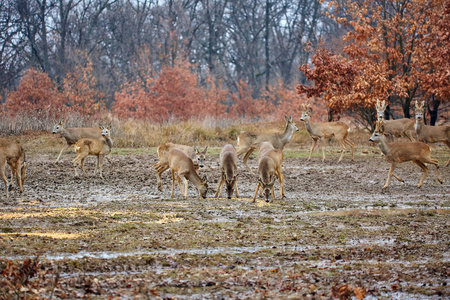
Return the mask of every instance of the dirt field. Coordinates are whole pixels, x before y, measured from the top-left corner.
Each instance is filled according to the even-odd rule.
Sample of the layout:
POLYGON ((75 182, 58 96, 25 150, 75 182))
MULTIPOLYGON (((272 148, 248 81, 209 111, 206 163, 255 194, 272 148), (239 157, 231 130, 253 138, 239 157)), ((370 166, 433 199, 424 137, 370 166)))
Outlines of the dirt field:
MULTIPOLYGON (((218 162, 219 148, 210 148, 207 167, 200 172, 207 175, 209 188, 208 199, 198 199, 198 193, 190 184, 188 200, 183 200, 177 187, 175 199, 170 198, 170 172, 163 174, 164 193, 157 191, 155 174, 152 166, 157 160, 155 149, 114 149, 111 165, 105 161, 104 178, 74 178, 71 163, 74 152, 64 154, 59 165, 54 162, 60 147, 49 153, 28 153, 28 175, 23 196, 12 190, 10 199, 5 200, 2 182, 0 192, 0 270, 14 268, 6 265, 9 259, 20 267, 27 258, 38 259, 39 277, 34 277, 22 287, 14 274, 0 276, 0 298, 13 298, 15 294, 58 299, 262 299, 345 298, 388 299, 449 299, 450 245, 450 167, 439 168, 445 184, 438 184, 432 166, 423 187, 416 188, 421 176, 420 168, 410 163, 400 164, 395 172, 406 181, 402 183, 393 178, 389 189, 382 191, 389 167, 375 147, 359 146, 356 151, 355 161, 350 163, 348 153, 341 164, 337 164, 338 152, 327 153, 327 161, 323 163, 316 152, 313 161, 306 162, 307 148, 292 148, 285 149, 284 167, 286 198, 269 203, 259 199, 255 205, 251 201, 258 181, 240 165, 239 190, 242 198, 227 200, 223 190, 221 199, 213 199, 219 180, 218 162)), ((448 150, 439 146, 431 153, 443 166, 449 156, 448 150)), ((93 172, 94 158, 90 158, 86 165, 89 175, 93 172)), ((250 165, 256 173, 256 158, 251 158, 250 165)), ((274 189, 279 196, 278 181, 274 189)))

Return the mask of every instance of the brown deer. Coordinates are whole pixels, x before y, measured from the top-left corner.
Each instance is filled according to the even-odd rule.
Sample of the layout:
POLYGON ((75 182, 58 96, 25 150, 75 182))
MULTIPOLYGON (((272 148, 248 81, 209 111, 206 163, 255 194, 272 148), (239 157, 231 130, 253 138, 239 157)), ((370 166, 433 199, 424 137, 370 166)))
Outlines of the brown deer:
POLYGON ((220 156, 220 161, 221 179, 216 193, 214 197, 218 197, 223 184, 225 182, 228 199, 231 199, 234 191, 235 191, 237 199, 239 195, 237 184, 237 180, 238 176, 237 171, 237 166, 238 158, 236 150, 234 146, 230 144, 226 144, 222 149, 220 156))
POLYGON ((260 146, 262 142, 270 142, 275 149, 283 149, 285 145, 289 142, 294 132, 298 131, 297 127, 293 120, 292 116, 285 116, 286 125, 283 133, 277 133, 269 134, 271 133, 251 132, 245 132, 239 135, 237 141, 237 147, 238 145, 237 153, 238 157, 244 153, 243 162, 246 167, 253 176, 254 174, 247 164, 248 159, 255 149, 260 146))
POLYGON ((385 120, 385 110, 387 106, 384 99, 381 103, 377 98, 376 108, 377 112, 377 121, 383 120, 385 122, 384 129, 385 134, 392 138, 395 136, 401 135, 403 137, 407 137, 411 141, 415 141, 414 136, 415 132, 414 127, 414 121, 407 118, 403 118, 394 120, 385 120))
POLYGON ((202 198, 206 198, 208 186, 206 182, 206 177, 200 178, 194 167, 192 159, 187 156, 184 152, 176 148, 173 149, 168 152, 168 158, 169 168, 171 169, 172 177, 172 186, 171 197, 174 197, 174 192, 175 178, 179 185, 181 192, 185 200, 187 197, 188 180, 194 184, 202 198), (181 185, 181 178, 183 181, 183 188, 181 185))
MULTIPOLYGON (((312 112, 312 109, 309 104, 305 105, 303 103, 303 112, 299 121, 303 121, 308 132, 313 142, 308 159, 309 161, 312 157, 312 153, 319 143, 321 139, 327 139, 333 137, 338 141, 342 148, 342 151, 338 163, 342 161, 344 154, 347 149, 347 146, 350 146, 351 150, 351 161, 355 160, 354 159, 354 143, 348 139, 348 133, 350 130, 348 125, 342 122, 332 122, 312 123, 310 120, 310 116, 312 112)), ((322 161, 325 161, 324 145, 322 145, 322 161)))
POLYGON ((12 187, 14 175, 16 178, 17 184, 19 188, 19 192, 23 193, 23 185, 25 180, 26 174, 26 167, 25 152, 21 145, 14 141, 8 139, 0 138, 0 176, 5 183, 5 190, 6 198, 8 198, 8 191, 9 189, 7 177, 5 175, 5 167, 7 163, 11 170, 11 187, 12 187))
MULTIPOLYGON (((63 152, 75 144, 79 140, 83 138, 92 139, 102 139, 102 130, 99 128, 64 128, 64 120, 62 120, 54 126, 52 133, 55 134, 59 133, 63 137, 65 138, 67 144, 63 148, 60 152, 57 158, 56 162, 58 162, 63 152)), ((110 159, 107 155, 107 159, 110 163, 110 159)))
POLYGON ((85 177, 89 177, 85 171, 84 166, 84 161, 86 157, 90 155, 97 156, 97 161, 96 166, 94 172, 94 177, 96 174, 98 168, 99 172, 99 176, 103 179, 102 172, 103 163, 103 159, 106 155, 110 154, 112 146, 112 141, 110 138, 110 131, 108 127, 100 127, 102 139, 81 139, 76 142, 74 147, 76 152, 78 153, 77 157, 73 160, 73 164, 76 178, 78 176, 77 169, 77 163, 80 162, 80 166, 82 170, 85 177))
POLYGON ((284 177, 282 171, 283 154, 281 149, 275 149, 270 142, 263 142, 260 147, 258 155, 258 169, 259 177, 257 187, 253 198, 253 202, 257 201, 256 200, 257 194, 260 188, 262 189, 266 199, 268 203, 270 194, 273 201, 274 197, 274 189, 275 177, 278 177, 280 185, 280 199, 284 198, 284 177))
MULTIPOLYGON (((416 122, 414 127, 417 134, 418 140, 427 143, 436 143, 441 142, 445 144, 450 148, 450 125, 436 126, 430 126, 424 124, 424 110, 425 100, 420 105, 416 100, 415 107, 415 112, 416 122)), ((446 162, 446 166, 450 166, 450 159, 446 162)))
POLYGON ((169 169, 168 157, 168 153, 175 148, 180 150, 184 152, 188 157, 192 159, 197 172, 199 168, 203 168, 206 157, 208 146, 202 151, 195 147, 185 146, 187 145, 176 144, 168 142, 161 145, 157 148, 157 153, 160 161, 153 165, 157 174, 157 179, 158 189, 163 193, 162 182, 161 177, 162 173, 169 169))
POLYGON ((380 149, 384 155, 386 160, 391 164, 389 171, 387 180, 382 189, 386 189, 389 184, 391 176, 394 176, 398 181, 404 182, 402 179, 393 173, 397 164, 404 162, 411 161, 419 166, 424 171, 423 177, 417 187, 421 187, 428 173, 428 168, 425 163, 435 164, 436 168, 436 172, 437 180, 442 184, 442 179, 440 178, 438 161, 430 157, 431 149, 427 144, 420 142, 397 142, 387 143, 384 133, 384 121, 377 121, 375 130, 369 141, 378 143, 380 149))

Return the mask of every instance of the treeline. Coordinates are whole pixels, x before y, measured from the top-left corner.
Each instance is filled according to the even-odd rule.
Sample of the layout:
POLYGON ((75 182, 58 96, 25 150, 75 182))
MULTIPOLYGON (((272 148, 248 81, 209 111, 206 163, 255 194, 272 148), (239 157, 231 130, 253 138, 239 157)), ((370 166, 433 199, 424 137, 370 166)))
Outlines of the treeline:
POLYGON ((141 72, 144 67, 151 67, 151 71, 158 74, 167 66, 174 66, 180 61, 188 62, 196 73, 201 84, 206 86, 209 76, 228 90, 237 92, 241 81, 251 87, 253 97, 259 97, 263 91, 280 81, 289 88, 299 82, 301 74, 297 67, 308 61, 310 54, 304 46, 314 47, 320 37, 335 31, 338 26, 322 15, 323 6, 316 0, 289 1, 285 0, 84 0, 7 0, 0 3, 0 48, 0 86, 4 102, 7 92, 15 89, 28 68, 33 68, 47 74, 60 90, 64 90, 64 80, 78 68, 91 62, 93 75, 96 79, 95 88, 102 93, 109 108, 114 100, 114 95, 124 84, 144 79, 141 72))
POLYGON ((372 126, 375 117, 374 108, 375 99, 386 100, 389 104, 386 117, 410 117, 412 102, 425 99, 434 123, 450 98, 449 88, 450 84, 450 0, 394 0, 368 1, 268 0, 18 0, 0 2, 0 69, 1 109, 9 115, 29 109, 58 114, 74 111, 90 115, 110 109, 123 119, 129 117, 159 121, 171 119, 187 119, 201 115, 253 119, 299 112, 300 103, 314 97, 316 107, 330 120, 344 111, 352 113, 367 127, 372 126))

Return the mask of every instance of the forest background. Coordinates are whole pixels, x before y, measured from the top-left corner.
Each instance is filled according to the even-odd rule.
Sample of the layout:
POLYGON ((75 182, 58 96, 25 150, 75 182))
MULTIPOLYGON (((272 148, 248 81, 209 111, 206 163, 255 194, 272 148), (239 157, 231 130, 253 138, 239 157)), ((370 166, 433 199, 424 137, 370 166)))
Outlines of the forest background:
POLYGON ((74 127, 109 121, 148 124, 168 124, 192 120, 208 120, 212 127, 220 127, 223 122, 247 122, 282 120, 285 114, 300 115, 302 103, 313 103, 315 120, 336 120, 346 113, 355 125, 370 129, 375 121, 374 103, 379 99, 388 101, 387 118, 411 117, 413 101, 426 100, 431 124, 447 121, 450 95, 450 0, 434 0, 321 1, 313 0, 95 0, 8 0, 0 2, 0 126, 3 133, 19 133, 26 129, 47 130, 57 119, 64 118, 74 127))

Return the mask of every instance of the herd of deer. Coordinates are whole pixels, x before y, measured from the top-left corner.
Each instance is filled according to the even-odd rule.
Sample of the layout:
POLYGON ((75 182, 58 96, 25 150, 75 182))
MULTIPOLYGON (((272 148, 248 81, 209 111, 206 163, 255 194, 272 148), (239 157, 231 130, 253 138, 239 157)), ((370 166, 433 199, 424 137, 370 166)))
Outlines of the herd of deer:
MULTIPOLYGON (((450 149, 450 126, 429 126, 424 124, 424 101, 415 103, 416 122, 409 119, 384 120, 386 104, 377 100, 376 108, 377 116, 376 128, 369 140, 378 144, 386 159, 391 164, 386 182, 383 189, 387 188, 392 175, 400 181, 404 181, 393 173, 397 164, 410 161, 418 165, 423 171, 423 176, 417 187, 421 187, 428 173, 426 163, 435 165, 437 180, 441 183, 438 161, 430 157, 431 148, 425 143, 445 143, 450 149), (411 142, 388 142, 394 135, 401 135, 408 138, 411 142)), ((238 178, 238 157, 244 154, 243 163, 252 175, 254 174, 247 164, 247 160, 255 150, 259 149, 257 158, 258 168, 258 181, 253 199, 255 203, 259 190, 261 198, 263 193, 265 200, 274 199, 274 184, 277 177, 280 185, 280 198, 284 198, 284 177, 282 173, 283 154, 282 150, 298 129, 291 116, 285 116, 286 126, 283 133, 244 132, 238 136, 237 149, 229 143, 223 147, 219 158, 221 177, 215 197, 219 196, 222 187, 224 184, 229 200, 234 193, 239 198, 237 182, 238 178)), ((198 171, 204 164, 207 147, 202 151, 189 146, 170 143, 165 143, 157 148, 159 162, 153 166, 157 174, 158 189, 163 192, 161 174, 170 168, 172 176, 172 198, 176 180, 184 198, 187 197, 188 180, 194 185, 201 196, 205 199, 208 187, 205 177, 200 178, 198 171)), ((64 128, 64 122, 60 121, 53 129, 53 134, 59 133, 67 141, 57 158, 58 163, 63 152, 73 145, 77 155, 73 162, 75 176, 78 176, 77 165, 82 169, 84 176, 89 177, 84 169, 84 161, 87 156, 98 156, 94 174, 99 170, 99 176, 103 179, 102 170, 104 157, 109 161, 112 145, 109 127, 91 128, 64 128)), ((309 120, 313 109, 308 105, 303 105, 303 112, 300 118, 313 141, 308 158, 309 161, 314 150, 322 141, 322 160, 325 160, 324 144, 331 136, 338 141, 342 149, 338 162, 341 162, 348 145, 351 149, 351 161, 354 156, 354 145, 348 138, 349 126, 342 122, 330 122, 314 123, 309 120)), ((26 173, 25 151, 20 144, 9 139, 0 138, 0 175, 5 183, 5 193, 8 198, 8 189, 12 186, 15 175, 20 192, 22 192, 26 173), (6 163, 11 168, 10 186, 5 175, 6 163)), ((450 158, 446 165, 450 164, 450 158)))

